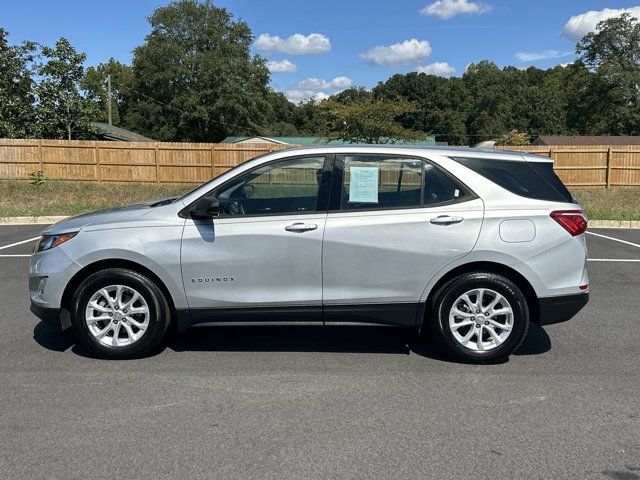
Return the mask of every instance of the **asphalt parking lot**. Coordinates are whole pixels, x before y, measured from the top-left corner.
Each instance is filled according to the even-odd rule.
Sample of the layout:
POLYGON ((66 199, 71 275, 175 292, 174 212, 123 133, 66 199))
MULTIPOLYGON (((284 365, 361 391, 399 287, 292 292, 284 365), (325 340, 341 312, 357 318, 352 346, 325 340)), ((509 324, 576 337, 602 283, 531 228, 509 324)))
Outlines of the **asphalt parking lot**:
POLYGON ((313 328, 309 327, 199 328, 168 340, 166 348, 155 356, 132 361, 105 361, 89 358, 74 344, 72 334, 56 334, 29 312, 26 285, 28 255, 34 242, 5 247, 37 236, 43 226, 0 226, 0 479, 105 478, 439 478, 593 478, 640 479, 640 230, 591 230, 588 236, 591 301, 572 321, 543 328, 532 326, 522 348, 504 364, 479 366, 456 364, 441 356, 437 348, 406 331, 383 328, 313 328))

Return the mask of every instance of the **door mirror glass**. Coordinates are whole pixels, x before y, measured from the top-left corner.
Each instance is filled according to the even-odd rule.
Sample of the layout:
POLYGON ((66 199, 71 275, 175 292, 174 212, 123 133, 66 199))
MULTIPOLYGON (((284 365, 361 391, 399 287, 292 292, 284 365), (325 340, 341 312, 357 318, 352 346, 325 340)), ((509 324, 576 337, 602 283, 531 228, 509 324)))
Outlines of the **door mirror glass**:
POLYGON ((214 197, 201 197, 191 209, 189 213, 192 218, 201 219, 212 218, 219 215, 220 202, 214 197))

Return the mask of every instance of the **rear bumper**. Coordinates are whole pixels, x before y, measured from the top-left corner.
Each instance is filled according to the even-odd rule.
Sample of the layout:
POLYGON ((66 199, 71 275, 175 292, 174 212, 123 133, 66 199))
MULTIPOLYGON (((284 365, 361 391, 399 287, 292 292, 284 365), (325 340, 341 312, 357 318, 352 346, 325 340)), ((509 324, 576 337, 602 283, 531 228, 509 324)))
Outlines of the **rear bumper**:
POLYGON ((589 293, 581 293, 577 294, 553 297, 539 298, 540 314, 539 320, 540 325, 546 325, 558 323, 566 321, 572 318, 576 314, 588 303, 589 297, 589 293))
POLYGON ((68 316, 63 314, 62 310, 58 308, 51 308, 43 307, 31 301, 30 311, 34 314, 57 332, 62 332, 71 326, 68 316))

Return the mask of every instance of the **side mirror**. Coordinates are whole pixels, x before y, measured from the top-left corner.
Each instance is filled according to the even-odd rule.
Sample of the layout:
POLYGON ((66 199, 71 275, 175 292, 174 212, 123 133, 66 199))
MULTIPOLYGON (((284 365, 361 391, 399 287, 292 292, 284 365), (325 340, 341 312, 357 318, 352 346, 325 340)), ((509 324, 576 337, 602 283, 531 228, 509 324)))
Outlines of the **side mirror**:
POLYGON ((216 217, 219 215, 220 209, 220 204, 217 198, 213 197, 201 197, 197 202, 189 211, 190 216, 195 219, 206 219, 216 217))

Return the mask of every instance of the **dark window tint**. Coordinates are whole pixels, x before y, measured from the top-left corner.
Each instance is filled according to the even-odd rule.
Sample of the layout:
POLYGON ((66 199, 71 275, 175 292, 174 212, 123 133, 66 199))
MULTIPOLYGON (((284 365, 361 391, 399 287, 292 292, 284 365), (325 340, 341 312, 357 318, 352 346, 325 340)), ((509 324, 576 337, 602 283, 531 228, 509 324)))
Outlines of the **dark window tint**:
POLYGON ((430 164, 426 164, 424 172, 424 205, 429 206, 458 200, 465 196, 463 189, 452 179, 436 167, 430 164))
POLYGON ((245 215, 291 213, 310 211, 316 210, 319 187, 323 171, 324 157, 309 157, 286 160, 266 165, 240 175, 230 182, 222 186, 216 193, 224 214, 231 215, 245 215))
POLYGON ((356 209, 417 207, 421 206, 422 172, 423 162, 419 160, 374 156, 354 155, 344 157, 344 165, 341 204, 342 209, 356 209))
MULTIPOLYGON (((511 192, 518 195, 541 200, 561 202, 573 201, 566 198, 563 192, 559 191, 546 177, 528 162, 522 161, 510 161, 475 158, 462 158, 458 157, 453 159, 464 165, 511 192)), ((557 182, 561 184, 559 180, 551 170, 557 182)))
POLYGON ((530 166, 548 182, 564 197, 567 202, 576 203, 576 201, 572 195, 554 171, 552 163, 546 162, 528 162, 530 166))

